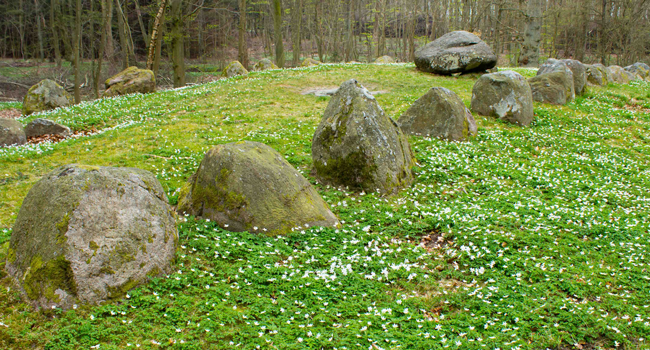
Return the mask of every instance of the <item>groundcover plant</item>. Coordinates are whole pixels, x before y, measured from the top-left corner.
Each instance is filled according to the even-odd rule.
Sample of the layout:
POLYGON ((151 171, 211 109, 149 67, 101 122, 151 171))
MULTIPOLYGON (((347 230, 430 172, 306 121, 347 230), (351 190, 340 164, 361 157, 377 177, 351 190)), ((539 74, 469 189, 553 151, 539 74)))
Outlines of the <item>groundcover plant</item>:
MULTIPOLYGON (((395 119, 432 86, 443 86, 457 93, 468 106, 476 76, 438 77, 416 71, 412 64, 374 65, 354 64, 267 71, 188 88, 99 100, 24 118, 45 117, 86 133, 55 143, 0 148, 0 267, 4 266, 12 224, 28 189, 45 173, 67 163, 137 167, 154 172, 174 205, 180 188, 197 167, 205 152, 216 144, 244 140, 262 142, 279 151, 313 183, 343 224, 340 228, 305 227, 282 237, 228 231, 211 222, 179 215, 180 242, 174 272, 133 289, 123 299, 109 301, 99 306, 82 305, 65 312, 56 309, 35 311, 23 303, 3 271, 0 292, 0 348, 7 349, 423 349, 636 349, 649 348, 650 326, 649 220, 650 212, 650 85, 644 82, 593 88, 564 107, 535 104, 535 119, 531 127, 519 127, 476 115, 479 135, 463 143, 416 137, 409 138, 417 160, 415 185, 393 196, 321 186, 311 175, 311 137, 330 98, 299 94, 305 89, 336 86, 352 77, 371 90, 385 92, 375 96, 388 115, 395 119)), ((527 77, 535 74, 534 70, 516 69, 527 77)))

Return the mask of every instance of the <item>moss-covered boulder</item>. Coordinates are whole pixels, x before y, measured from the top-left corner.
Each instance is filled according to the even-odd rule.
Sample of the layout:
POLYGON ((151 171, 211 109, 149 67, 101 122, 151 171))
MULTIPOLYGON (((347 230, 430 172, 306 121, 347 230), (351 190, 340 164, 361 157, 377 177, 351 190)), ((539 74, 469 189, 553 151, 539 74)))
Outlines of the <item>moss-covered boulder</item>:
POLYGON ((647 64, 640 62, 638 62, 631 65, 624 67, 625 70, 631 73, 638 75, 641 79, 645 80, 649 78, 650 76, 650 68, 647 64))
POLYGON ((607 67, 609 71, 611 76, 612 82, 619 84, 627 84, 631 81, 637 77, 632 73, 627 71, 622 67, 617 65, 612 65, 607 67))
POLYGON ((447 75, 458 73, 482 72, 495 67, 497 63, 497 57, 489 46, 477 36, 471 33, 464 31, 454 31, 448 33, 425 45, 417 50, 414 58, 417 68, 422 71, 436 74, 447 75))
POLYGON ((355 190, 376 191, 383 193, 392 193, 411 184, 413 180, 411 168, 414 163, 413 156, 407 138, 396 123, 385 114, 373 96, 361 85, 355 79, 344 82, 330 100, 312 140, 312 158, 316 177, 321 182, 338 186, 347 186, 355 190))
POLYGON ((23 103, 23 115, 27 116, 33 113, 55 109, 61 107, 69 106, 73 100, 71 96, 66 92, 64 88, 59 85, 55 82, 49 79, 45 79, 30 88, 24 98, 23 103))
POLYGON ((383 64, 396 63, 395 59, 393 57, 386 55, 379 57, 373 62, 376 64, 383 64))
POLYGON ((117 96, 135 93, 150 93, 155 91, 156 87, 156 81, 153 71, 132 66, 115 75, 105 81, 105 87, 106 89, 103 94, 103 97, 108 97, 117 96))
POLYGON ((544 74, 555 72, 561 72, 565 74, 567 79, 571 82, 571 91, 567 93, 567 101, 574 100, 576 93, 575 84, 575 80, 573 72, 564 60, 560 60, 549 58, 545 63, 541 65, 537 72, 537 76, 544 74))
POLYGON ((585 65, 586 69, 587 84, 593 86, 604 86, 608 83, 605 75, 602 69, 594 65, 585 65))
POLYGON ((440 87, 433 87, 428 92, 413 103, 401 117, 397 121, 404 133, 410 135, 430 136, 452 141, 462 141, 476 135, 477 131, 475 120, 458 95, 448 89, 440 87))
POLYGON ((244 76, 249 74, 248 70, 238 61, 232 61, 225 67, 222 73, 222 76, 228 78, 236 76, 244 75, 244 76))
POLYGON ((247 141, 220 145, 211 149, 204 157, 198 169, 181 192, 178 208, 179 212, 209 219, 214 221, 227 230, 265 233, 274 235, 287 233, 296 228, 311 226, 339 226, 338 220, 308 181, 276 151, 261 143, 247 141))
POLYGON ((570 59, 566 59, 562 60, 571 71, 573 76, 573 78, 575 95, 582 95, 586 92, 587 84, 586 69, 585 65, 581 62, 576 60, 570 59))
POLYGON ((573 82, 565 72, 558 71, 538 75, 528 80, 531 89, 532 95, 534 101, 559 105, 563 105, 572 100, 572 92, 573 82))
POLYGON ((602 64, 598 63, 594 64, 590 66, 597 68, 603 78, 603 85, 606 85, 614 82, 612 76, 611 77, 611 72, 607 67, 602 64))
POLYGON ((306 58, 302 61, 301 66, 303 67, 307 67, 314 66, 322 64, 321 62, 311 58, 306 58))
POLYGON ((147 171, 131 168, 95 167, 74 164, 60 167, 46 175, 32 187, 24 200, 17 217, 10 240, 6 269, 28 302, 35 306, 49 308, 54 306, 66 309, 77 303, 93 303, 121 297, 131 288, 146 280, 148 276, 158 275, 168 271, 176 250, 177 234, 174 217, 162 187, 155 177, 147 171))
POLYGON ((273 63, 270 59, 266 58, 264 58, 255 64, 253 68, 253 71, 262 71, 270 69, 278 69, 279 67, 273 63))
POLYGON ((66 126, 59 124, 47 119, 37 118, 25 126, 25 134, 27 138, 43 136, 44 135, 54 135, 66 137, 70 136, 71 130, 66 126))
POLYGON ((531 88, 526 80, 519 74, 513 71, 501 71, 496 73, 485 74, 478 79, 473 88, 472 94, 471 105, 472 111, 482 115, 495 117, 502 120, 515 124, 523 126, 527 126, 533 121, 533 104, 531 88))
POLYGON ((0 118, 0 147, 3 147, 13 145, 20 145, 26 143, 26 137, 24 129, 21 123, 13 119, 0 118))

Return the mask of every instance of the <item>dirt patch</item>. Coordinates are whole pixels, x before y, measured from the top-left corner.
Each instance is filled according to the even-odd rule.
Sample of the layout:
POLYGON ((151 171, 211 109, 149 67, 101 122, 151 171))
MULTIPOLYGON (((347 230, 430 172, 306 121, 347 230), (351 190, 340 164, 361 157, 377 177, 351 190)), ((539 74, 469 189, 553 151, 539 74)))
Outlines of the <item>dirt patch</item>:
POLYGON ((446 247, 450 244, 450 241, 445 238, 445 233, 438 231, 432 231, 420 236, 419 246, 425 248, 429 252, 442 249, 446 247))
POLYGON ((53 135, 51 134, 33 137, 28 138, 27 141, 30 144, 37 144, 45 142, 57 143, 64 140, 68 138, 75 138, 92 135, 98 131, 96 128, 92 128, 92 129, 74 132, 70 137, 66 137, 59 135, 53 135))
POLYGON ((0 118, 11 119, 16 119, 20 117, 21 117, 22 113, 19 109, 11 108, 9 109, 0 110, 0 118))

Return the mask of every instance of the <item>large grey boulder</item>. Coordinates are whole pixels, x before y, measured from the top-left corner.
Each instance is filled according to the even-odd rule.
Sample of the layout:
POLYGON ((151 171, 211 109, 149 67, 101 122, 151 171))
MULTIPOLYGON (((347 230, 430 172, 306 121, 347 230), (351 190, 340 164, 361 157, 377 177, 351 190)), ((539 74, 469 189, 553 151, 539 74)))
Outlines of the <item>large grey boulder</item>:
POLYGON ((399 119, 398 123, 405 134, 435 137, 452 141, 462 141, 476 135, 477 131, 475 120, 458 95, 448 89, 440 87, 433 87, 428 92, 413 103, 399 119))
POLYGON ((641 79, 647 79, 650 75, 650 68, 647 64, 640 62, 638 62, 631 65, 624 67, 625 70, 629 72, 637 75, 641 77, 641 79))
POLYGON ((573 82, 565 72, 561 71, 555 71, 538 75, 528 80, 531 89, 533 100, 535 101, 559 105, 563 105, 572 100, 572 92, 573 82))
POLYGON ((526 80, 519 74, 513 71, 502 71, 495 73, 485 74, 478 79, 473 88, 472 94, 471 105, 472 111, 482 115, 495 117, 508 122, 523 126, 529 125, 533 119, 533 104, 531 88, 526 80))
POLYGON ((246 141, 219 145, 211 149, 204 157, 197 171, 183 188, 179 197, 179 212, 201 217, 215 221, 223 228, 233 231, 245 231, 266 233, 275 235, 289 232, 294 228, 310 226, 339 226, 338 220, 308 181, 277 152, 264 144, 246 141))
POLYGON ((610 73, 613 82, 619 84, 627 84, 631 81, 637 77, 632 73, 627 71, 622 67, 617 65, 612 65, 607 67, 610 73))
POLYGON ((330 100, 312 140, 312 158, 316 177, 321 182, 338 186, 348 186, 354 190, 377 191, 384 193, 392 193, 412 183, 413 179, 411 168, 414 163, 413 156, 407 138, 395 122, 385 114, 373 96, 355 80, 351 79, 343 83, 330 100))
POLYGON ((74 164, 60 167, 47 174, 32 187, 24 200, 13 228, 9 246, 6 270, 30 304, 42 308, 59 307, 66 309, 77 303, 95 303, 124 296, 127 291, 152 276, 170 271, 170 263, 174 257, 178 235, 173 214, 162 186, 152 174, 143 170, 131 168, 95 167, 74 164))
POLYGON ((254 71, 262 71, 270 69, 278 69, 279 67, 273 63, 270 59, 266 58, 264 58, 254 65, 253 70, 254 71))
POLYGON ((102 96, 107 97, 117 96, 135 93, 150 93, 155 91, 156 87, 156 81, 153 71, 144 69, 140 69, 134 66, 132 66, 113 76, 105 81, 105 90, 102 96))
POLYGON ((26 126, 25 127, 25 133, 27 138, 36 137, 46 135, 55 135, 59 136, 66 137, 70 136, 71 132, 68 127, 54 122, 50 120, 41 118, 35 119, 26 126))
POLYGON ((0 147, 3 147, 13 145, 20 145, 26 143, 26 137, 24 129, 21 123, 13 119, 0 118, 0 147))
POLYGON ((604 86, 608 84, 607 78, 605 74, 603 73, 603 69, 594 65, 585 65, 586 69, 587 83, 588 85, 597 86, 604 86))
POLYGON ((55 109, 61 107, 65 107, 70 105, 72 101, 72 97, 66 92, 64 88, 59 85, 55 82, 49 79, 45 79, 30 88, 24 98, 23 103, 23 115, 27 116, 33 113, 55 109))
POLYGON ((464 73, 485 71, 496 66, 497 58, 491 48, 477 36, 471 33, 464 31, 455 31, 446 34, 422 47, 415 52, 415 63, 418 69, 426 72, 444 75, 450 75, 456 73, 464 73))
POLYGON ((587 86, 586 69, 585 65, 581 62, 576 60, 570 59, 566 59, 562 60, 572 72, 573 76, 575 95, 584 95, 587 86))
POLYGON ((602 64, 598 63, 591 65, 596 68, 597 68, 600 73, 601 73, 603 77, 603 81, 604 85, 611 84, 609 83, 614 83, 613 76, 612 78, 611 72, 608 68, 602 64))
MULTIPOLYGON (((576 79, 573 72, 573 68, 569 67, 568 60, 560 60, 549 58, 545 63, 541 65, 537 72, 537 75, 541 75, 546 73, 557 72, 564 72, 573 83, 572 84, 570 95, 571 96, 570 100, 574 99, 576 94, 578 94, 578 87, 576 87, 576 81, 579 84, 584 84, 586 81, 586 73, 582 71, 582 74, 585 74, 584 80, 581 76, 576 79)), ((577 73, 581 74, 580 72, 577 73)))

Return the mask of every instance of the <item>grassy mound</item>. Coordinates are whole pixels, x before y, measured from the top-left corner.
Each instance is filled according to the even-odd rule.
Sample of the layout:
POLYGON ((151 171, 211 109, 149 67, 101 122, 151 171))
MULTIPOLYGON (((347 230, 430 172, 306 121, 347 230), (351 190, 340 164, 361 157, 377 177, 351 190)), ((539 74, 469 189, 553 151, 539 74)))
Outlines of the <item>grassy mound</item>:
MULTIPOLYGON (((223 231, 211 222, 182 218, 179 224, 182 245, 173 273, 131 291, 124 300, 95 307, 80 306, 65 313, 53 309, 38 313, 23 304, 1 271, 0 306, 0 348, 89 349, 159 348, 174 349, 353 349, 508 349, 648 347, 650 332, 649 222, 650 210, 650 95, 646 82, 595 88, 564 107, 535 104, 535 122, 526 129, 475 115, 479 129, 478 136, 463 144, 416 137, 410 139, 418 161, 415 185, 393 197, 379 197, 371 193, 356 194, 315 184, 344 225, 339 229, 309 228, 280 238, 223 231)), ((262 142, 276 149, 311 180, 311 137, 330 98, 299 94, 308 88, 336 86, 352 77, 371 90, 385 90, 377 99, 388 115, 396 118, 432 86, 443 86, 457 93, 468 106, 476 76, 438 77, 416 71, 413 65, 322 65, 304 69, 266 71, 198 86, 146 95, 137 95, 101 100, 26 118, 45 117, 79 130, 95 130, 91 136, 0 150, 0 262, 6 259, 11 226, 29 188, 50 169, 69 163, 138 167, 155 173, 174 203, 181 186, 194 171, 206 151, 215 144, 244 140, 262 142)), ((535 71, 517 70, 524 75, 533 76, 535 71)))

